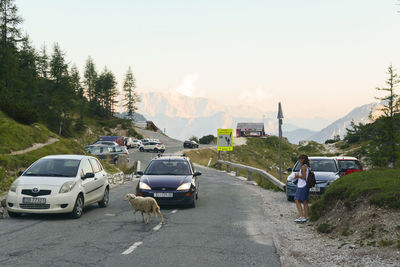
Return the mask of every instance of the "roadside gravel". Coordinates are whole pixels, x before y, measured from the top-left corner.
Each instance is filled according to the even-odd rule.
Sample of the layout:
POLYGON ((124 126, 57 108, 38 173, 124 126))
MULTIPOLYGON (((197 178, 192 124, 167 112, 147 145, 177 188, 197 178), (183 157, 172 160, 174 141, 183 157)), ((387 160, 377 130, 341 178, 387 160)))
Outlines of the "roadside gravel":
MULTIPOLYGON (((400 251, 392 248, 372 247, 368 246, 360 247, 352 241, 345 238, 331 238, 328 236, 317 232, 313 223, 297 224, 293 221, 297 216, 297 211, 294 203, 287 201, 284 193, 280 192, 275 192, 257 187, 259 194, 263 197, 265 218, 267 217, 273 233, 273 238, 276 248, 281 260, 282 266, 292 267, 293 266, 400 266, 400 251)), ((238 177, 238 179, 247 179, 242 177, 238 177)), ((231 173, 233 178, 235 174, 231 173)))

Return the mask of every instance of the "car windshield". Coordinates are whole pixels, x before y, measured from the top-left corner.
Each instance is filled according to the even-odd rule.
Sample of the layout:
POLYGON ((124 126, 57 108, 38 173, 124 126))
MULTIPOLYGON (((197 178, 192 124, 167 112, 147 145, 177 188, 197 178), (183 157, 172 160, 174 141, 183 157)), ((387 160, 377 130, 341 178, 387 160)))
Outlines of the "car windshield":
POLYGON ((38 161, 27 170, 22 176, 41 176, 62 177, 76 177, 77 173, 80 162, 80 160, 66 159, 52 159, 46 158, 48 159, 42 159, 38 161))
MULTIPOLYGON (((310 159, 312 172, 313 171, 316 172, 338 172, 337 167, 334 160, 332 159, 310 159)), ((300 169, 300 165, 298 161, 295 166, 293 171, 297 173, 300 169)))
POLYGON ((190 167, 188 162, 185 160, 169 160, 165 159, 167 160, 156 160, 152 161, 146 169, 144 173, 146 175, 190 175, 191 173, 190 167))
POLYGON ((338 160, 339 168, 339 169, 354 170, 361 170, 361 167, 358 161, 356 160, 338 160))

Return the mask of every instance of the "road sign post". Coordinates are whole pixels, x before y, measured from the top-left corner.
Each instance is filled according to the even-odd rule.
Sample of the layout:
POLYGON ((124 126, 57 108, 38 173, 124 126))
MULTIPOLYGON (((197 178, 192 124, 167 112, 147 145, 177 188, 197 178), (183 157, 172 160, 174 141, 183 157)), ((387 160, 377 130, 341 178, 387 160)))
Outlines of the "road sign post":
POLYGON ((282 129, 282 119, 284 118, 283 115, 281 104, 279 101, 278 106, 278 115, 277 117, 279 121, 279 180, 282 181, 282 166, 281 151, 281 147, 282 129))

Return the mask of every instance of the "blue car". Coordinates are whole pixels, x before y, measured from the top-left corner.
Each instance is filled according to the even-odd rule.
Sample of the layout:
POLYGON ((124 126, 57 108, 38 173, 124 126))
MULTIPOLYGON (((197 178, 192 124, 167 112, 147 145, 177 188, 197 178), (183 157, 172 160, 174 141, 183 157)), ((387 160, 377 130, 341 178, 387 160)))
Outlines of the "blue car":
POLYGON ((142 176, 141 177, 136 189, 136 195, 145 197, 149 196, 154 197, 159 205, 183 205, 191 207, 195 207, 198 197, 199 183, 198 178, 201 174, 200 172, 196 172, 189 158, 185 156, 160 156, 152 160, 144 172, 138 171, 137 174, 142 176))
MULTIPOLYGON (((316 186, 310 189, 310 193, 320 196, 324 193, 328 186, 340 177, 338 167, 336 162, 334 158, 326 157, 309 157, 311 165, 311 168, 315 175, 316 181, 316 186)), ((293 169, 291 168, 287 169, 292 173, 287 177, 286 188, 286 195, 288 201, 293 201, 297 187, 296 183, 296 179, 294 177, 296 172, 299 172, 300 168, 299 162, 296 163, 293 169)))

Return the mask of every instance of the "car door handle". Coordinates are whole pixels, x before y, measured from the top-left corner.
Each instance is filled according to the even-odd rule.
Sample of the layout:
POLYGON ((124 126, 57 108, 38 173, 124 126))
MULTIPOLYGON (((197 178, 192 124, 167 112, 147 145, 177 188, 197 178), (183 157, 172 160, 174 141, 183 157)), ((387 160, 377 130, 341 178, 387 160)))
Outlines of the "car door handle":
POLYGON ((98 180, 97 176, 96 178, 95 176, 94 180, 98 180))

